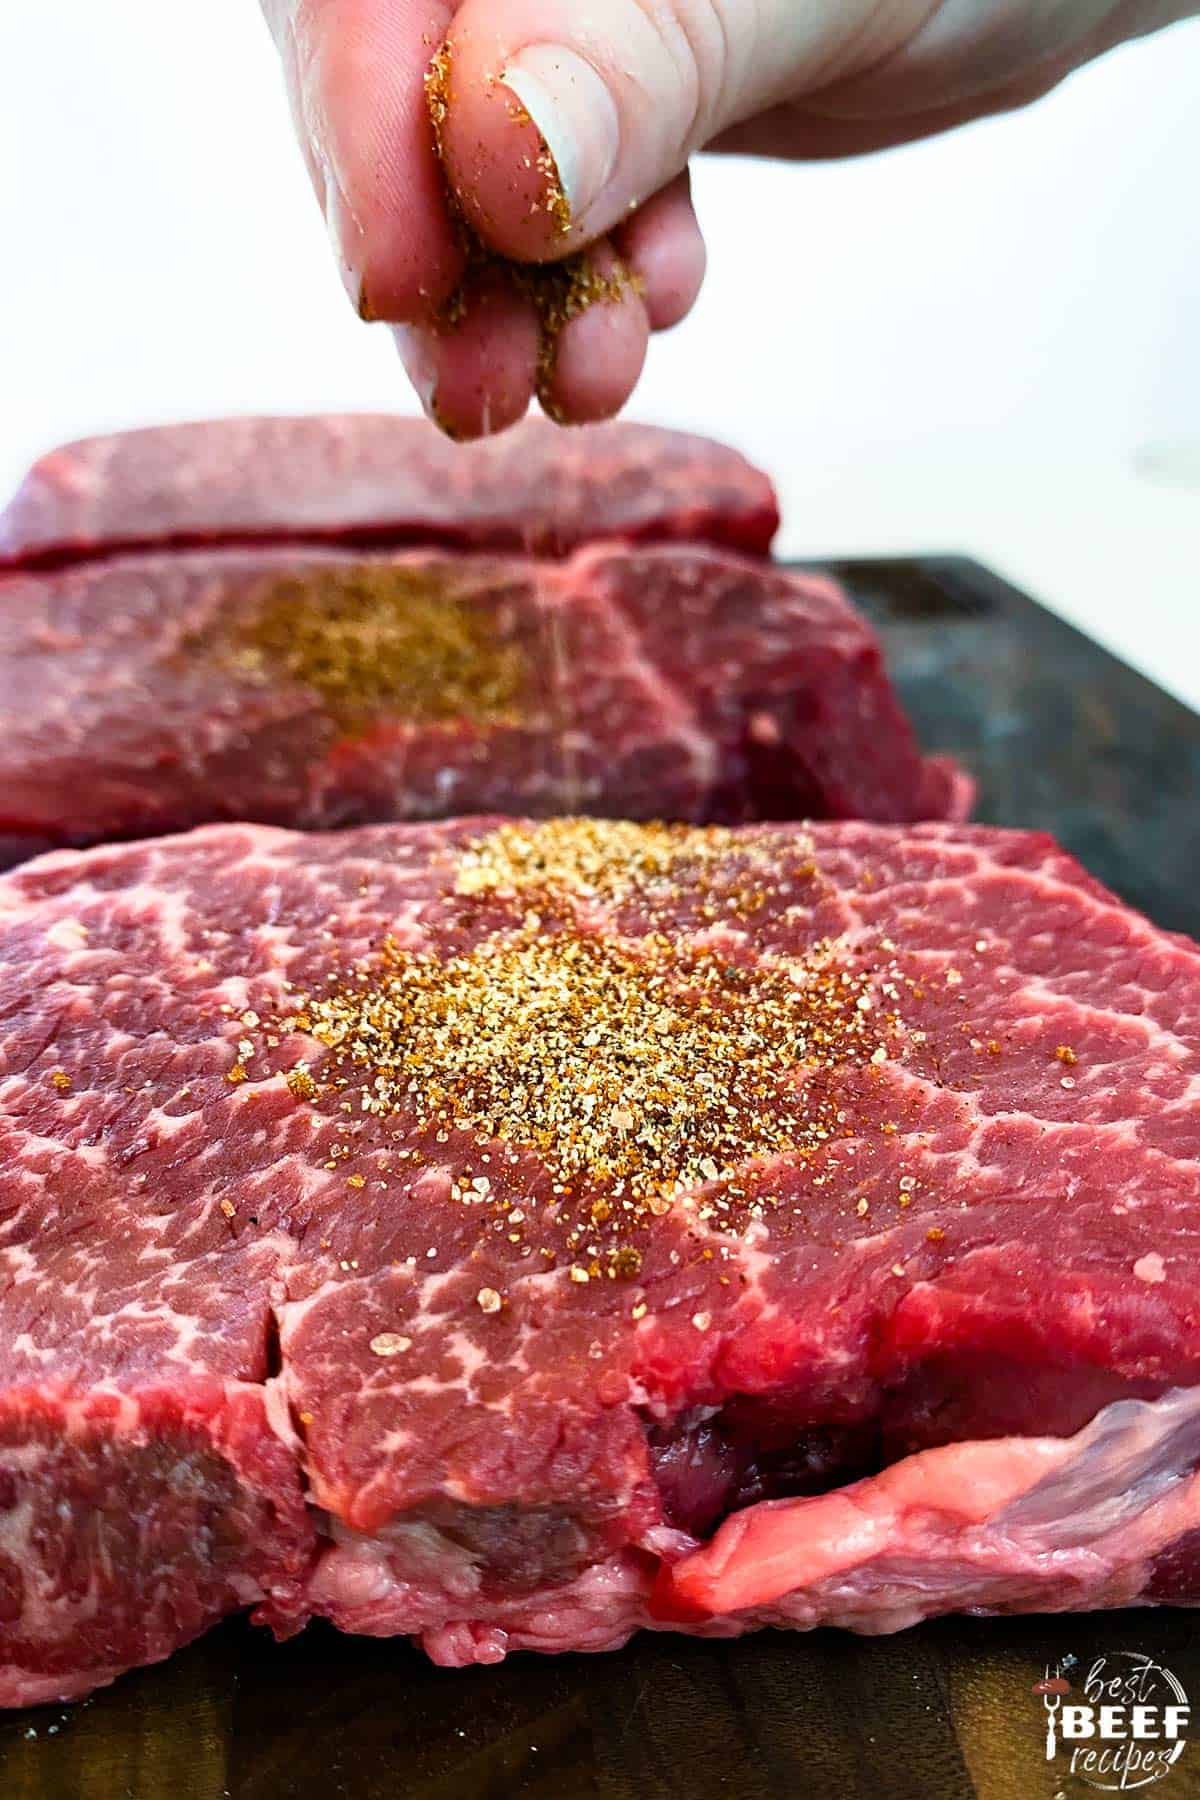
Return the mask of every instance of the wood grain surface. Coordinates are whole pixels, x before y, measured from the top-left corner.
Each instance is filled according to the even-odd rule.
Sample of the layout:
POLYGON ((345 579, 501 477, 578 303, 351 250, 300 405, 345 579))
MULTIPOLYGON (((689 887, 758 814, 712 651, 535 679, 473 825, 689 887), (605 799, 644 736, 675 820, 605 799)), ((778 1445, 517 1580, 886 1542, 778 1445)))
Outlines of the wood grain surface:
MULTIPOLYGON (((439 1671, 405 1643, 346 1638, 318 1625, 283 1647, 238 1619, 156 1668, 136 1672, 77 1708, 45 1708, 0 1719, 0 1800, 510 1800, 800 1800, 1083 1800, 1097 1791, 1045 1761, 1045 1713, 1031 1686, 1056 1661, 1136 1649, 1169 1666, 1200 1707, 1200 1627, 1186 1610, 999 1620, 941 1620, 891 1638, 764 1633, 732 1644, 645 1635, 617 1654, 599 1657, 515 1657, 499 1668, 439 1671)), ((1200 719, 978 566, 950 557, 837 568, 885 635, 893 670, 927 747, 955 751, 980 779, 978 817, 1051 830, 1112 887, 1163 925, 1200 934, 1200 719)), ((1200 1800, 1200 1745, 1189 1745, 1168 1778, 1143 1792, 1168 1800, 1200 1800)))

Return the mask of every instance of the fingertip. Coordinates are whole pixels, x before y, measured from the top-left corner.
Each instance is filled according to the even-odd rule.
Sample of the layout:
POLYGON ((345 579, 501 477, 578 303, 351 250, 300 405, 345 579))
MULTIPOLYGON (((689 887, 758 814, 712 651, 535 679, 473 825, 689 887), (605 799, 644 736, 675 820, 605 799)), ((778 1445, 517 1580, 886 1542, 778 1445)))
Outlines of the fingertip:
POLYGON ((313 5, 295 44, 288 38, 285 63, 295 116, 345 286, 363 318, 399 322, 429 318, 444 304, 462 278, 465 257, 451 214, 421 83, 431 44, 445 28, 447 14, 440 0, 355 0, 351 5, 313 5))
POLYGON ((512 39, 512 21, 492 24, 485 9, 468 3, 456 19, 446 42, 443 67, 444 115, 438 136, 447 176, 469 224, 486 244, 503 256, 520 261, 553 261, 575 250, 589 235, 586 215, 589 202, 608 180, 618 148, 618 126, 614 103, 602 78, 573 50, 512 39))
POLYGON ((562 327, 555 341, 551 358, 544 357, 538 396, 548 413, 562 423, 580 425, 613 418, 627 402, 641 375, 648 348, 650 321, 642 298, 634 287, 627 285, 614 297, 597 301, 562 327))
POLYGON ((406 203, 372 217, 366 225, 335 191, 327 195, 326 216, 337 264, 350 299, 364 322, 404 323, 435 319, 461 285, 467 258, 445 211, 444 193, 421 202, 420 230, 414 233, 406 208, 418 202, 411 188, 406 203))
POLYGON ((480 69, 479 47, 472 36, 457 37, 452 32, 445 51, 445 114, 438 139, 446 177, 469 225, 484 243, 501 255, 517 260, 539 260, 556 252, 562 237, 561 224, 555 219, 549 194, 543 147, 536 128, 511 91, 500 83, 497 68, 480 69))
POLYGON ((540 340, 538 322, 533 307, 499 271, 489 271, 470 280, 461 293, 460 311, 453 324, 398 327, 395 336, 401 359, 426 413, 447 435, 463 441, 497 433, 518 422, 528 409, 536 385, 540 340))
POLYGON ((690 182, 686 173, 650 200, 614 233, 614 244, 640 283, 652 331, 665 331, 681 322, 693 308, 701 290, 707 267, 707 250, 691 199, 690 182))

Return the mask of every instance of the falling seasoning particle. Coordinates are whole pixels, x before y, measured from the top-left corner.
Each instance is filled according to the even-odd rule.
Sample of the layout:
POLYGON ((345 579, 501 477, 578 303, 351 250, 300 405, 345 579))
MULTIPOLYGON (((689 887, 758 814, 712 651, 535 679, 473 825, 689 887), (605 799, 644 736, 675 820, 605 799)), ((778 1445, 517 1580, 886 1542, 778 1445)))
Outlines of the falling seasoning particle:
POLYGON ((498 1291, 493 1288, 484 1286, 480 1289, 476 1297, 478 1306, 485 1314, 494 1314, 500 1311, 502 1304, 502 1298, 498 1291))
POLYGON ((236 1210, 233 1204, 229 1199, 223 1198, 219 1204, 221 1213, 228 1219, 232 1219, 235 1215, 236 1210))
POLYGON ((1074 1078, 1069 1076, 1064 1076, 1060 1081, 1060 1085, 1063 1089, 1072 1090, 1076 1087, 1076 1082, 1074 1078))
POLYGON ((237 1061, 226 1073, 226 1081, 234 1085, 244 1082, 247 1078, 247 1071, 242 1061, 237 1061))
POLYGON ((347 1184, 356 1189, 362 1189, 365 1185, 365 1178, 362 1174, 356 1173, 347 1177, 347 1184))
POLYGON ((884 1046, 880 1045, 871 1053, 870 1062, 876 1066, 880 1066, 887 1062, 887 1052, 884 1046))
POLYGON ((68 1092, 72 1086, 72 1078, 62 1068, 56 1068, 52 1073, 50 1078, 53 1086, 60 1092, 68 1092))
POLYGON ((580 1284, 584 1284, 588 1282, 589 1278, 588 1271, 578 1264, 573 1264, 570 1268, 569 1273, 569 1277, 572 1282, 580 1284))
POLYGON ((648 1309, 646 1301, 642 1301, 635 1304, 631 1310, 631 1317, 634 1321, 638 1321, 645 1317, 648 1309))
POLYGON ((932 1243, 937 1243, 942 1241, 946 1235, 944 1229, 939 1227, 934 1226, 929 1228, 926 1232, 926 1240, 932 1243))
POLYGON ((702 1333, 707 1331, 712 1325, 712 1315, 707 1312, 698 1312, 692 1316, 692 1324, 697 1331, 702 1333))
POLYGON ((377 1356, 387 1358, 401 1354, 411 1348, 412 1338, 391 1331, 378 1334, 370 1341, 369 1349, 377 1356))
POLYGON ((300 1423, 306 1426, 312 1425, 315 1415, 309 1411, 301 1411, 298 1415, 300 1423))
POLYGON ((896 1263, 891 1266, 891 1272, 896 1276, 903 1277, 905 1273, 903 1265, 899 1263, 896 1263))
POLYGON ((867 1213, 869 1209, 869 1204, 865 1196, 857 1202, 855 1210, 859 1217, 864 1217, 867 1213))
POLYGON ((1054 1054, 1058 1061, 1068 1066, 1075 1066, 1079 1059, 1071 1046, 1065 1044, 1061 1044, 1056 1047, 1054 1054))

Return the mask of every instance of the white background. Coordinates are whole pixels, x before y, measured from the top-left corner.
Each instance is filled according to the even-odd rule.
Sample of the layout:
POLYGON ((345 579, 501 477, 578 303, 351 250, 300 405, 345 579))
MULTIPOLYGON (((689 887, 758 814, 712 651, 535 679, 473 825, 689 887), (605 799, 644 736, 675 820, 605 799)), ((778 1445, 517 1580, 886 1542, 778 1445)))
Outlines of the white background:
MULTIPOLYGON (((804 169, 713 163, 700 170, 697 193, 712 252, 711 282, 695 319, 655 346, 636 412, 734 440, 772 469, 785 492, 787 549, 806 554, 913 548, 974 551, 1200 704, 1200 24, 1191 23, 1109 57, 1027 112, 879 158, 804 169)), ((364 328, 349 314, 291 139, 272 51, 254 0, 1 0, 0 14, 0 492, 14 483, 32 454, 61 439, 121 424, 238 411, 411 406, 385 330, 364 328)))

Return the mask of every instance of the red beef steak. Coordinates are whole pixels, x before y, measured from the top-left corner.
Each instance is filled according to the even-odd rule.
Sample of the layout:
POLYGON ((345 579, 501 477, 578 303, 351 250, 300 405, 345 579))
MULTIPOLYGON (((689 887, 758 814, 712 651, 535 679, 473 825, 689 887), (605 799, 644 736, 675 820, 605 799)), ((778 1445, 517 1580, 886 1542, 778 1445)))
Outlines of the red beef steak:
POLYGON ((874 635, 833 584, 704 547, 594 547, 561 561, 422 550, 347 559, 343 553, 278 548, 145 555, 0 580, 0 830, 13 861, 45 847, 151 835, 220 819, 247 819, 311 829, 486 810, 543 814, 578 812, 697 820, 856 815, 892 820, 961 813, 970 783, 941 759, 923 759, 889 684, 874 635))
POLYGON ((43 859, 0 881, 0 1695, 9 1705, 79 1694, 246 1606, 283 1633, 317 1613, 354 1632, 412 1634, 442 1663, 498 1660, 510 1649, 603 1649, 648 1626, 732 1635, 767 1623, 888 1631, 945 1610, 1052 1610, 1200 1600, 1200 1109, 1200 951, 1127 910, 1045 837, 950 825, 709 828, 477 820, 307 836, 245 825, 43 859))
POLYGON ((942 758, 923 759, 889 683, 873 632, 828 580, 791 576, 764 560, 778 516, 769 480, 723 446, 646 427, 613 425, 573 434, 534 422, 486 446, 454 447, 420 421, 373 417, 226 421, 148 430, 66 447, 38 463, 0 523, 0 862, 13 863, 46 848, 133 837, 235 818, 311 829, 490 810, 545 815, 566 811, 703 821, 805 816, 964 817, 971 802, 969 778, 942 758))
POLYGON ((399 546, 415 543, 556 555, 598 539, 708 542, 752 553, 766 554, 779 523, 771 481, 734 451, 702 438, 622 421, 569 433, 536 418, 500 437, 469 446, 455 445, 423 421, 383 414, 286 418, 236 418, 148 428, 67 444, 37 461, 0 520, 0 567, 52 565, 121 551, 271 542, 399 546))

